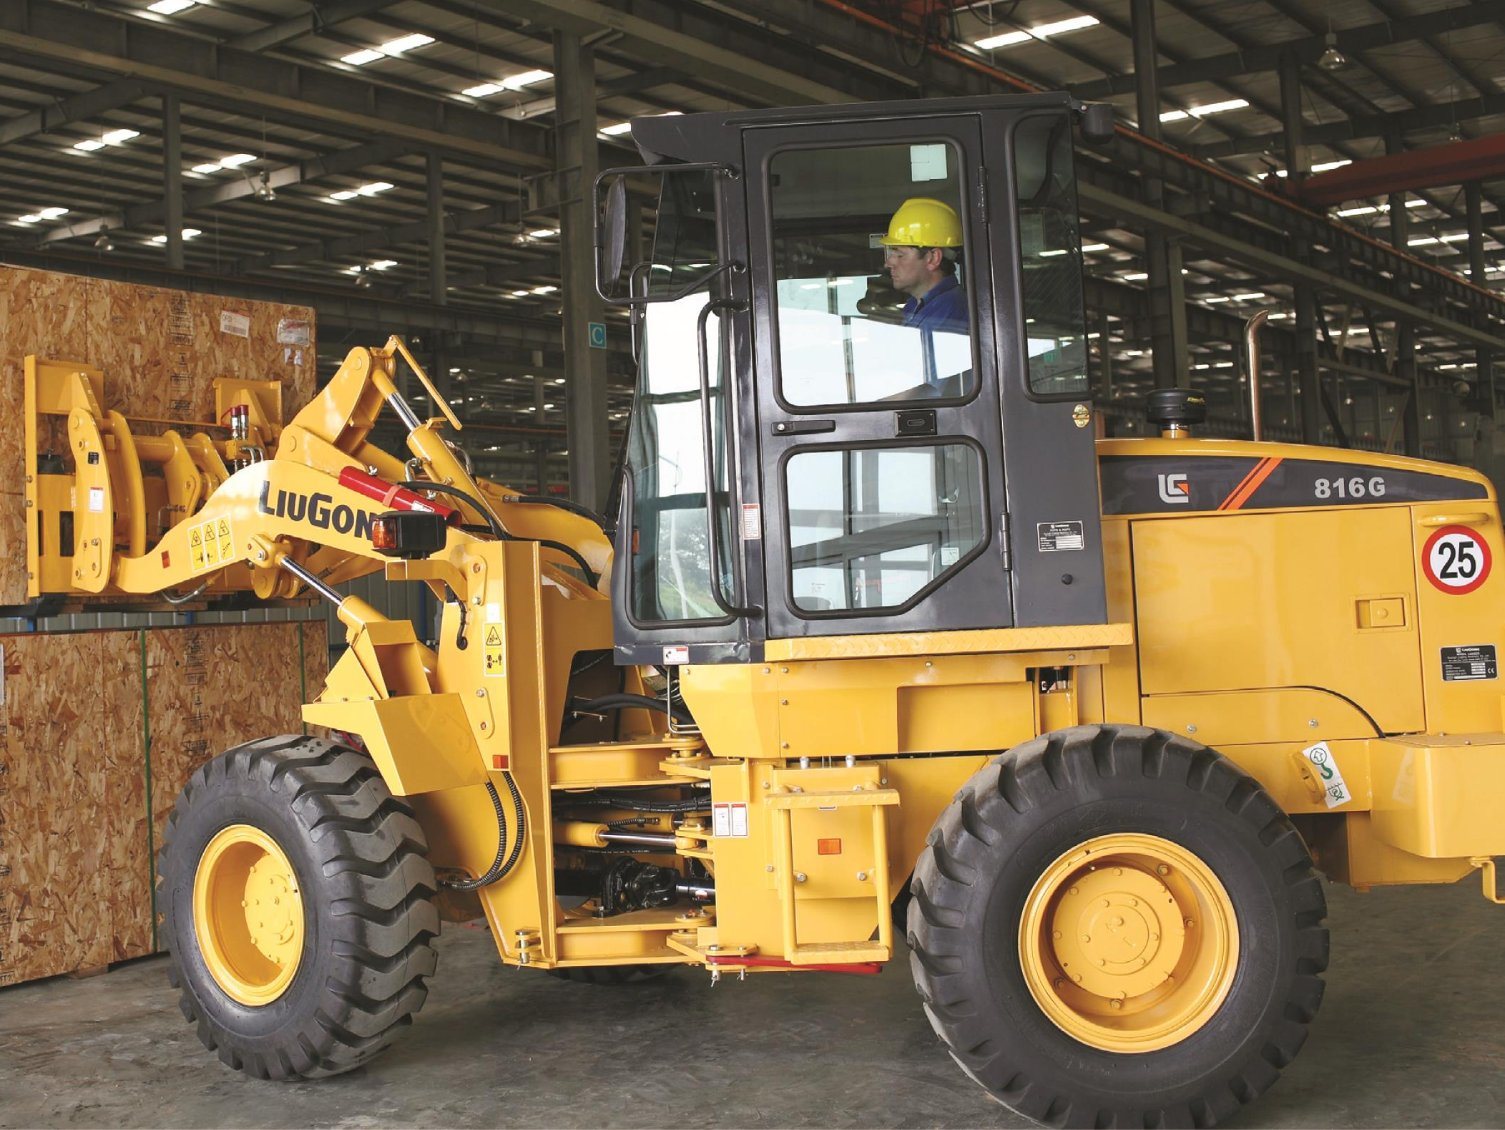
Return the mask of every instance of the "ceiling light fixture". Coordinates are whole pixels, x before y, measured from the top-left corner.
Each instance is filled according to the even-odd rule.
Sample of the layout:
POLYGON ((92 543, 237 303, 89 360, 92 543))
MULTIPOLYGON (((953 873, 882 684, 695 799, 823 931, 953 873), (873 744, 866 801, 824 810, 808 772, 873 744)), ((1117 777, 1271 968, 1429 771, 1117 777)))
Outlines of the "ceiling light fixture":
POLYGON ((257 199, 267 203, 274 202, 277 197, 275 190, 270 184, 269 171, 263 170, 254 188, 254 194, 257 199))
POLYGON ((1349 59, 1338 49, 1336 33, 1330 27, 1324 39, 1325 48, 1316 63, 1319 68, 1330 72, 1338 70, 1348 65, 1349 59))
POLYGON ((372 280, 365 266, 358 266, 354 272, 355 275, 354 284, 358 289, 369 289, 372 285, 372 280))
POLYGON ((173 15, 196 5, 199 0, 157 0, 147 6, 147 11, 162 15, 173 15))
POLYGON ((114 245, 109 235, 109 231, 108 227, 102 227, 93 245, 96 250, 102 253, 107 253, 114 250, 114 245))

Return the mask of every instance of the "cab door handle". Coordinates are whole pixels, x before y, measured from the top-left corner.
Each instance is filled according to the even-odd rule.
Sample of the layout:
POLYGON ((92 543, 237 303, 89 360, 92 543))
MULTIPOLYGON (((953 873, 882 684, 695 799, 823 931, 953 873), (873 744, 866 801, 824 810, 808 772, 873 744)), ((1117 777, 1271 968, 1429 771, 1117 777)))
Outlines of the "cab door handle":
POLYGON ((800 419, 775 422, 772 426, 772 433, 777 436, 827 433, 835 431, 836 421, 832 419, 800 419))

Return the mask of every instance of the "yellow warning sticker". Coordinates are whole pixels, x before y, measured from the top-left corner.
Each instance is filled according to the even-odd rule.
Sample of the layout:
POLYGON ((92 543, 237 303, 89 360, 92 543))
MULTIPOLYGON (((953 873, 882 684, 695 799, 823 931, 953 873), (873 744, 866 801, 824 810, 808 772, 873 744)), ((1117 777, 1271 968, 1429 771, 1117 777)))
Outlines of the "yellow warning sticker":
POLYGON ((190 530, 190 559, 193 572, 198 572, 222 568, 235 561, 233 532, 229 519, 221 518, 194 525, 190 530))
POLYGON ((506 673, 505 644, 501 626, 497 624, 486 624, 483 642, 483 674, 487 677, 504 677, 506 673))

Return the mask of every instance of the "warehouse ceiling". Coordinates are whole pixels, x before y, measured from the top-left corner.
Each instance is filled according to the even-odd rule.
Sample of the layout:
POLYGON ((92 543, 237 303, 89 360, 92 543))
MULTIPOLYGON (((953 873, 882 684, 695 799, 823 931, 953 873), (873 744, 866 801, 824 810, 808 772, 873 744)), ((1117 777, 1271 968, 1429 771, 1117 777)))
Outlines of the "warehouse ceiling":
MULTIPOLYGON (((379 341, 387 328, 443 343, 457 398, 500 457, 563 444, 559 224, 554 197, 556 31, 582 36, 594 49, 602 166, 636 161, 621 126, 633 116, 783 104, 1058 88, 1115 105, 1121 124, 1137 126, 1130 0, 1025 0, 951 5, 929 0, 87 0, 7 0, 0 8, 0 252, 8 262, 311 303, 319 309, 325 368, 352 344, 379 341), (177 98, 182 126, 184 270, 166 269, 163 98, 177 98), (429 252, 431 154, 442 160, 446 294, 432 294, 429 252)), ((1168 183, 1204 233, 1237 220, 1240 240, 1270 248, 1263 260, 1193 236, 1186 241, 1184 287, 1194 313, 1192 367, 1234 379, 1229 327, 1261 305, 1281 306, 1292 294, 1286 259, 1311 250, 1282 216, 1286 157, 1281 105, 1281 59, 1298 75, 1308 163, 1315 174, 1396 151, 1428 151, 1502 132, 1505 122, 1505 0, 1338 0, 1318 6, 1293 0, 1159 0, 1155 7, 1161 120, 1154 125, 1178 161, 1168 183)), ((1457 183, 1415 189, 1405 201, 1408 302, 1454 293, 1454 304, 1417 337, 1429 374, 1469 369, 1476 345, 1446 323, 1492 328, 1500 304, 1430 270, 1467 273, 1466 196, 1457 183)), ((1102 192, 1084 192, 1094 305, 1112 315, 1113 360, 1131 394, 1145 384, 1145 225, 1114 202, 1143 194, 1112 158, 1087 169, 1102 192)), ((1332 363, 1385 376, 1386 313, 1335 292, 1322 297, 1332 363)), ((1334 252, 1333 275, 1356 271, 1365 241, 1392 242, 1389 200, 1377 195, 1314 209, 1338 225, 1313 245, 1334 252)), ((1503 282, 1505 166, 1479 172, 1488 288, 1503 282)), ((612 418, 624 414, 631 377, 625 323, 612 321, 612 418)), ((1407 277, 1382 256, 1367 265, 1370 286, 1407 277)))

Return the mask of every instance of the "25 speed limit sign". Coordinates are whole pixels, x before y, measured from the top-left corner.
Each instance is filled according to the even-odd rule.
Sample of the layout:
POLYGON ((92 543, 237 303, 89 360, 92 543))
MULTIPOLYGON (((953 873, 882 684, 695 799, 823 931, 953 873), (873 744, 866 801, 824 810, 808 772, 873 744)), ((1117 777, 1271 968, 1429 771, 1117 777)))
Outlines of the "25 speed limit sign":
POLYGON ((1489 547, 1479 533, 1467 527, 1454 525, 1440 528, 1431 535, 1423 548, 1422 563, 1426 578, 1440 591, 1451 594, 1466 594, 1479 588, 1489 576, 1492 563, 1489 547))

